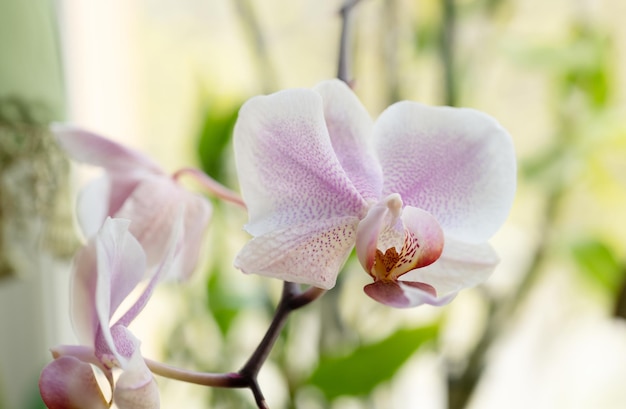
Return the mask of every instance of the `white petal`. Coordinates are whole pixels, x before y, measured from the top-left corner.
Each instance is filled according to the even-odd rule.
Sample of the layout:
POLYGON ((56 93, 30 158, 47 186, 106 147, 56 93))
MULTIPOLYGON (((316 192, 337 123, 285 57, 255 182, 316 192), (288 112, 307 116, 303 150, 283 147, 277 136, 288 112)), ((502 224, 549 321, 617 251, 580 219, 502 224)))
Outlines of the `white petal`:
POLYGON ((383 194, 400 193, 405 204, 424 209, 434 215, 446 233, 468 242, 480 243, 492 236, 505 220, 511 207, 516 185, 516 163, 511 137, 493 118, 475 110, 445 107, 428 107, 414 102, 401 102, 391 106, 381 114, 374 127, 374 142, 383 169, 384 179, 383 194))
POLYGON ((295 226, 282 230, 277 230, 255 238, 246 244, 235 260, 235 266, 246 273, 254 273, 277 278, 282 280, 311 285, 325 289, 331 289, 335 284, 338 273, 349 255, 355 242, 356 228, 359 220, 354 217, 344 217, 295 226))
POLYGON ((382 183, 382 171, 379 163, 371 147, 371 137, 373 122, 370 116, 357 97, 347 85, 342 81, 336 79, 322 82, 313 89, 322 95, 324 106, 324 115, 332 145, 342 166, 349 178, 365 200, 377 201, 381 197, 382 183))
POLYGON ((124 198, 121 208, 113 215, 117 218, 124 218, 132 221, 129 228, 130 232, 137 238, 146 253, 148 266, 154 266, 160 263, 166 251, 167 244, 181 208, 184 209, 184 239, 182 265, 178 272, 171 272, 177 278, 188 278, 196 267, 199 250, 205 230, 212 212, 212 208, 208 200, 183 188, 170 177, 158 175, 145 175, 143 179, 139 181, 130 194, 124 198))
MULTIPOLYGON (((159 391, 153 376, 146 364, 141 354, 139 346, 140 342, 135 338, 135 346, 133 354, 125 364, 123 372, 116 383, 114 391, 114 401, 119 409, 158 409, 160 406, 159 391)), ((128 332, 128 336, 134 338, 134 336, 128 332)))
POLYGON ((321 96, 316 91, 297 89, 282 91, 272 95, 252 98, 241 108, 234 132, 234 145, 237 169, 243 198, 249 211, 249 223, 245 228, 255 237, 275 230, 308 223, 314 221, 346 216, 364 216, 366 203, 342 167, 333 149, 324 118, 324 110, 321 96))
POLYGON ((429 266, 414 270, 403 276, 401 280, 420 282, 428 284, 435 288, 438 296, 444 296, 455 294, 460 290, 478 285, 485 281, 491 274, 499 262, 499 258, 491 246, 487 243, 474 244, 460 241, 446 235, 443 252, 439 260, 429 266))
POLYGON ((117 359, 121 360, 116 351, 115 343, 109 327, 111 317, 121 302, 125 299, 141 280, 144 275, 146 266, 145 255, 141 246, 137 241, 128 231, 129 220, 108 218, 97 236, 96 244, 98 273, 95 300, 96 309, 102 334, 110 350, 115 354, 117 359))
POLYGON ((84 237, 89 238, 95 236, 103 224, 109 214, 109 200, 111 193, 111 180, 107 177, 103 176, 92 181, 79 191, 77 207, 77 218, 80 226, 83 233, 84 237))

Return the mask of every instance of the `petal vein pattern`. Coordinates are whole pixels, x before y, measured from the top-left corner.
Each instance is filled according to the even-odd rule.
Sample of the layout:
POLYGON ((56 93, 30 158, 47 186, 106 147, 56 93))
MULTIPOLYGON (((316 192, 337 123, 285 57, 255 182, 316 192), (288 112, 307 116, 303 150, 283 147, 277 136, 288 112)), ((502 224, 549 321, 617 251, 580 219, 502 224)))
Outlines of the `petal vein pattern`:
POLYGON ((255 97, 242 106, 234 135, 236 161, 243 198, 249 209, 249 223, 245 229, 253 235, 260 235, 276 230, 313 221, 345 216, 362 216, 366 209, 365 201, 342 167, 333 149, 323 116, 323 103, 320 95, 310 90, 286 90, 272 95, 255 97))
POLYGON ((354 245, 356 234, 356 229, 359 219, 355 217, 345 217, 318 221, 271 232, 257 237, 248 242, 238 255, 235 261, 235 266, 245 272, 261 274, 289 281, 313 285, 320 288, 329 289, 334 286, 339 270, 349 255, 354 245))
POLYGON ((429 107, 413 102, 404 101, 393 105, 383 112, 376 122, 374 132, 374 143, 380 159, 384 177, 383 194, 399 193, 405 204, 426 210, 435 217, 446 233, 469 242, 478 243, 489 239, 503 223, 511 207, 515 191, 516 171, 515 157, 511 137, 496 121, 481 112, 470 109, 443 107, 429 107))

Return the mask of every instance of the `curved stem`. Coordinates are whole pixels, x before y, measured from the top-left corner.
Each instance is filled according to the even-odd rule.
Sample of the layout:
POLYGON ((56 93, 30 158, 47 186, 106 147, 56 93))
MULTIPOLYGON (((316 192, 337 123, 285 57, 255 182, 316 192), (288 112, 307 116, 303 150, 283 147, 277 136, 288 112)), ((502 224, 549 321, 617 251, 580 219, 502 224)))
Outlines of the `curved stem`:
POLYGON ((247 208, 240 195, 224 186, 211 178, 199 169, 189 167, 187 168, 183 168, 177 171, 172 177, 176 180, 185 175, 190 175, 206 189, 219 198, 238 205, 244 208, 247 208))
POLYGON ((237 373, 205 373, 187 370, 179 368, 166 364, 148 359, 144 359, 148 367, 154 374, 168 378, 201 385, 214 387, 233 388, 244 388, 249 386, 249 381, 244 377, 237 373))
POLYGON ((252 392, 258 408, 263 409, 269 409, 258 383, 257 378, 259 371, 269 355, 290 313, 314 301, 324 294, 325 290, 315 287, 311 287, 304 291, 300 291, 298 283, 284 282, 282 295, 271 323, 265 335, 247 362, 238 373, 205 373, 182 369, 169 365, 148 359, 144 359, 147 365, 154 374, 172 379, 206 386, 226 388, 249 388, 252 392))
POLYGON ((304 292, 300 292, 298 283, 284 282, 282 295, 271 323, 265 335, 249 359, 238 373, 244 376, 249 376, 255 379, 261 367, 266 360, 281 331, 287 320, 288 316, 291 312, 308 304, 320 297, 326 291, 315 287, 311 287, 304 292))

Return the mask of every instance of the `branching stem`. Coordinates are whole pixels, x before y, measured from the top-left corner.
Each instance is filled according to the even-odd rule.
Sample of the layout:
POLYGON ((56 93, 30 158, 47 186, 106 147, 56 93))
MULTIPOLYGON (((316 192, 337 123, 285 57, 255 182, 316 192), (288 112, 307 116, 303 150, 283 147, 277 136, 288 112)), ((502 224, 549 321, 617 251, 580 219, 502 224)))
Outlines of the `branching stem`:
POLYGON ((261 409, 269 409, 257 381, 258 374, 270 353, 290 313, 312 302, 324 294, 325 290, 315 287, 311 287, 304 291, 300 291, 298 283, 284 282, 282 295, 271 323, 265 335, 251 356, 241 370, 236 373, 206 373, 187 370, 150 360, 145 360, 150 370, 157 375, 190 383, 213 387, 230 388, 249 388, 253 394, 257 406, 261 409))

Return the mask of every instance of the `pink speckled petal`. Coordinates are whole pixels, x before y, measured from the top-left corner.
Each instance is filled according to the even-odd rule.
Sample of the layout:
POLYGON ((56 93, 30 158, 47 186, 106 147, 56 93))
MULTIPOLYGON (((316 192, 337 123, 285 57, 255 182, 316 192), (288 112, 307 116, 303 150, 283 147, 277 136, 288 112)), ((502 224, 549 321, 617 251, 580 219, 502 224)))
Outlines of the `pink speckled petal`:
POLYGON ((322 96, 324 107, 324 115, 327 128, 330 135, 332 145, 342 166, 349 178, 365 200, 376 201, 380 198, 382 187, 382 171, 379 163, 372 150, 370 142, 373 122, 368 113, 352 90, 342 81, 335 79, 320 83, 313 89, 322 96))
POLYGON ((422 282, 434 287, 438 295, 443 296, 453 295, 465 288, 473 287, 485 281, 493 271, 500 260, 492 247, 487 243, 474 244, 465 242, 446 236, 442 255, 437 261, 429 266, 412 271, 403 276, 403 280, 422 282))
POLYGON ((441 256, 444 245, 444 235, 441 228, 433 216, 429 213, 421 209, 408 206, 403 209, 402 217, 402 221, 405 227, 406 235, 403 248, 400 253, 400 259, 391 273, 390 277, 395 279, 403 275, 412 270, 422 268, 435 262, 441 256))
POLYGON ((277 278, 282 280, 311 285, 328 290, 334 286, 338 273, 349 255, 355 242, 356 229, 359 219, 354 217, 339 218, 322 220, 312 223, 290 227, 282 230, 277 230, 255 238, 248 242, 235 259, 235 267, 247 273, 254 273, 277 278))
POLYGON ((511 137, 493 118, 475 110, 445 107, 429 107, 413 102, 400 102, 391 106, 381 114, 374 126, 374 143, 383 169, 384 179, 384 194, 399 193, 405 204, 426 210, 434 215, 446 233, 468 242, 479 243, 488 239, 502 225, 511 207, 516 185, 516 163, 511 137))
POLYGON ((249 212, 249 222, 245 229, 254 236, 259 236, 270 232, 321 220, 347 216, 363 217, 367 204, 342 167, 332 146, 324 118, 324 109, 321 95, 312 90, 294 89, 279 92, 268 96, 259 96, 251 99, 241 108, 234 132, 234 150, 242 195, 249 212))
POLYGON ((410 282, 401 280, 388 282, 379 281, 368 285, 364 287, 365 293, 373 299, 383 304, 396 308, 406 308, 415 307, 424 304, 436 305, 437 306, 449 303, 455 296, 449 296, 438 298, 434 289, 427 284, 419 282, 410 282))
POLYGON ((359 224, 357 229, 356 244, 357 257, 366 271, 376 280, 381 280, 385 281, 394 280, 411 270, 429 265, 436 261, 441 254, 444 242, 443 231, 433 216, 426 211, 409 206, 402 209, 402 202, 397 194, 392 194, 371 208, 368 214, 359 224))
POLYGON ((42 399, 49 409, 107 409, 109 406, 104 397, 98 385, 92 368, 89 364, 71 356, 63 356, 50 363, 42 370, 39 381, 39 388, 42 399))

